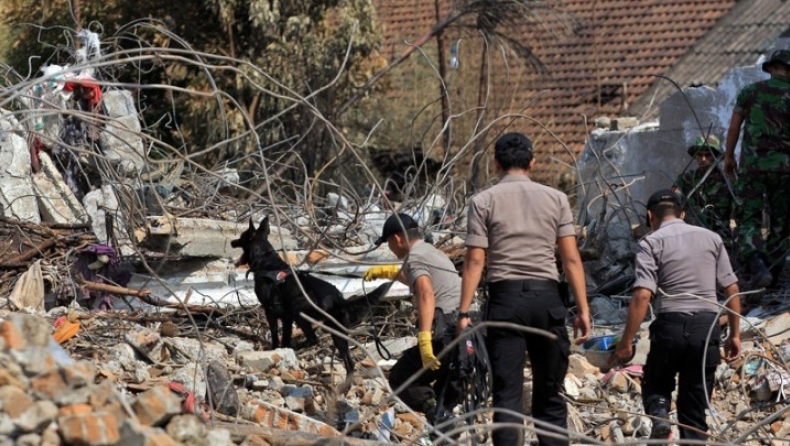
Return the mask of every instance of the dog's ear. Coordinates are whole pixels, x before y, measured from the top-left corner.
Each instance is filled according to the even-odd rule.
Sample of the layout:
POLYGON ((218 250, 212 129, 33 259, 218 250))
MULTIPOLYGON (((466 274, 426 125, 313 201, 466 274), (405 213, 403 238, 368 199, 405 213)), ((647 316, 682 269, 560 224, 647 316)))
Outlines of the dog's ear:
POLYGON ((267 237, 270 233, 270 228, 268 219, 268 215, 262 219, 262 220, 259 226, 258 230, 263 232, 267 237))
POLYGON ((250 216, 249 221, 249 230, 250 230, 254 232, 256 230, 254 224, 252 217, 253 216, 250 216))

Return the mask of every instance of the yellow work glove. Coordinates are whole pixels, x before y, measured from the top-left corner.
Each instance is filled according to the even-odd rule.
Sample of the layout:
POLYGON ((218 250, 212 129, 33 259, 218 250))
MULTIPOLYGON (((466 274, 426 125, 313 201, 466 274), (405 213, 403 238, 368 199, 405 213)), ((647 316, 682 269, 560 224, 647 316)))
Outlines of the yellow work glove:
POLYGON ((397 277, 400 270, 400 263, 395 265, 380 265, 369 268, 366 272, 364 276, 364 281, 370 281, 383 278, 384 279, 392 280, 397 277))
POLYGON ((420 331, 418 334, 418 343, 423 367, 433 370, 438 370, 441 364, 434 355, 432 345, 432 337, 430 331, 420 331))

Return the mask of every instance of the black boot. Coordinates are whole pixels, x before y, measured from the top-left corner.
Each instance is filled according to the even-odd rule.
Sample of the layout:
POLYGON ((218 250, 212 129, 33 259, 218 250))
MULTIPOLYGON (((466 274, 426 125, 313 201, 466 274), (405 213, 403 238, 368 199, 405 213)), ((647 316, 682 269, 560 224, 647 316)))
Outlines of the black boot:
MULTIPOLYGON (((430 424, 434 426, 438 430, 443 433, 449 433, 458 427, 458 421, 453 413, 443 406, 438 404, 435 399, 429 399, 423 406, 423 412, 430 424)), ((457 439, 460 433, 453 433, 450 438, 457 439)), ((432 435, 431 437, 435 439, 438 436, 432 435)))
POLYGON ((669 420, 669 402, 664 397, 653 397, 646 405, 646 413, 651 416, 652 426, 650 437, 650 439, 666 439, 670 437, 672 426, 669 420))
POLYGON ((759 254, 755 253, 749 260, 749 270, 752 275, 751 284, 752 289, 769 287, 773 280, 772 274, 759 254))

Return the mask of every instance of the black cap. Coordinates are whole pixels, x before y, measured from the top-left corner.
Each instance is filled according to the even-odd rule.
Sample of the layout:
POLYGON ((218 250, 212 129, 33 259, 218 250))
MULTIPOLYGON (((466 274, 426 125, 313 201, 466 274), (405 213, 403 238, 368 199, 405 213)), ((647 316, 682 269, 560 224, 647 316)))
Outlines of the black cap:
POLYGON ((681 197, 676 193, 669 189, 663 189, 657 191, 651 195, 647 203, 647 209, 651 209, 657 205, 661 203, 670 203, 682 207, 681 197))
POLYGON ((380 245, 388 240, 390 236, 402 233, 406 230, 418 228, 417 222, 407 214, 399 213, 388 217, 384 224, 381 237, 375 241, 375 245, 380 245))

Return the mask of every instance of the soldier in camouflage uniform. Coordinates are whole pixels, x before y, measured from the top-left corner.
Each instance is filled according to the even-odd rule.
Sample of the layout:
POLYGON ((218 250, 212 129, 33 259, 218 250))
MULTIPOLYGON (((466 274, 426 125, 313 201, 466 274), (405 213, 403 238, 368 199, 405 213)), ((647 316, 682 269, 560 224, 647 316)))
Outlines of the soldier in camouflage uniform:
POLYGON ((694 144, 688 148, 688 154, 696 159, 697 165, 696 169, 685 171, 676 181, 672 191, 682 194, 686 203, 685 221, 690 224, 706 228, 715 232, 720 235, 728 252, 732 252, 734 245, 733 235, 730 226, 733 198, 727 184, 727 180, 722 172, 714 162, 723 155, 719 139, 712 135, 697 137, 694 144))
POLYGON ((775 265, 781 269, 788 246, 790 228, 790 50, 776 50, 762 66, 763 70, 772 75, 770 79, 746 86, 739 92, 727 136, 725 158, 725 173, 734 176, 736 169, 734 153, 742 125, 744 130, 740 159, 737 168, 736 192, 743 203, 736 208, 736 212, 739 258, 751 270, 753 288, 769 286, 774 278, 767 265, 775 265), (770 221, 767 240, 761 236, 763 209, 768 209, 770 221))

